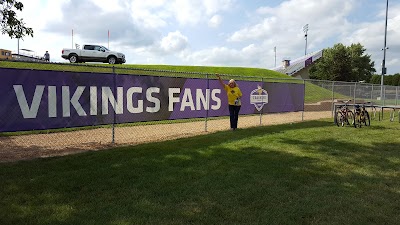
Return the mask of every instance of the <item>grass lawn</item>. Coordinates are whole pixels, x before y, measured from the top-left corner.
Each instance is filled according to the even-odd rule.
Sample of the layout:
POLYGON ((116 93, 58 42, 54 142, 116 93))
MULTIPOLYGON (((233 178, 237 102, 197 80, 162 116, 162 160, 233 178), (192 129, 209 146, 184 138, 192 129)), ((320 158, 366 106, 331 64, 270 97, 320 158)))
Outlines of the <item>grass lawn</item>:
POLYGON ((14 163, 0 164, 0 225, 31 224, 111 224, 303 224, 400 224, 400 123, 385 121, 371 121, 372 126, 355 129, 351 127, 336 127, 330 119, 301 123, 241 129, 234 132, 226 131, 207 135, 96 152, 90 152, 69 156, 14 163))

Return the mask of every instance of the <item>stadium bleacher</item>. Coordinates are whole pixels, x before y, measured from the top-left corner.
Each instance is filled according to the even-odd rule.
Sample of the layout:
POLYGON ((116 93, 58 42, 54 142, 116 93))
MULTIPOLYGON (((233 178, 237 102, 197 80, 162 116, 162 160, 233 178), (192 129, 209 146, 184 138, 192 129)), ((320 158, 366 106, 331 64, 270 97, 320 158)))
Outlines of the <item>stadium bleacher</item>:
MULTIPOLYGON (((323 56, 323 50, 318 50, 320 51, 313 52, 301 57, 291 61, 288 59, 284 59, 283 61, 283 65, 273 68, 272 70, 285 74, 290 75, 288 76, 300 77, 296 76, 299 72, 306 68, 307 68, 323 56)), ((302 79, 306 77, 300 76, 302 79)))

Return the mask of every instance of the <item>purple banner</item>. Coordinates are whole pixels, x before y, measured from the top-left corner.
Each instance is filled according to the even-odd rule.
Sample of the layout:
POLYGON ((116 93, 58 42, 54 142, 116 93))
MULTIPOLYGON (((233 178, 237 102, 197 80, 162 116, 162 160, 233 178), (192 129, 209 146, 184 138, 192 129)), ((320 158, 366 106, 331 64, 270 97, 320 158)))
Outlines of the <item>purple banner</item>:
POLYGON ((312 62, 312 57, 311 57, 305 60, 305 67, 306 67, 312 64, 313 60, 312 62))
MULTIPOLYGON (((212 117, 229 115, 226 94, 217 80, 125 75, 63 72, 59 71, 46 71, 0 68, 0 132, 5 132, 102 125, 106 124, 175 119, 212 117)), ((300 84, 276 83, 267 83, 244 81, 237 81, 243 94, 240 114, 251 114, 300 111, 304 110, 304 85, 300 84)))

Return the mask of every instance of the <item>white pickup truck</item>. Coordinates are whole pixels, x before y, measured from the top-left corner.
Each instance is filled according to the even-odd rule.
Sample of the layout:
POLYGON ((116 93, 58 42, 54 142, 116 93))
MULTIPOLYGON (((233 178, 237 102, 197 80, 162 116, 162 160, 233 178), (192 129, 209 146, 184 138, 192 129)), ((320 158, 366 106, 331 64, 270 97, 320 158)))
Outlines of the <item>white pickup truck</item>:
POLYGON ((112 64, 121 64, 126 62, 125 57, 126 56, 122 53, 116 52, 108 50, 106 47, 98 45, 84 45, 83 49, 70 49, 64 48, 62 51, 62 58, 69 60, 71 63, 86 62, 102 62, 112 64))

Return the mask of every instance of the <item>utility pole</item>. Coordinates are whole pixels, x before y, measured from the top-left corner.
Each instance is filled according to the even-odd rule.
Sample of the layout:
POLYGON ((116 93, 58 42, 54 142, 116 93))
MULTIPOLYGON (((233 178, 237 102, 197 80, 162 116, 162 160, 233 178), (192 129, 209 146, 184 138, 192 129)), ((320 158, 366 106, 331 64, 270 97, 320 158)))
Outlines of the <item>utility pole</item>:
POLYGON ((386 50, 389 48, 386 46, 387 42, 387 29, 388 11, 388 0, 387 0, 386 5, 386 12, 385 25, 384 42, 383 55, 382 67, 381 78, 381 90, 380 97, 382 101, 383 99, 383 90, 384 80, 384 76, 386 73, 387 68, 385 66, 386 54, 386 50))
POLYGON ((71 37, 72 35, 72 40, 71 44, 72 48, 71 46, 72 50, 74 48, 74 44, 72 43, 74 43, 73 39, 74 33, 73 35, 73 30, 72 28, 71 37))
POLYGON ((274 47, 275 61, 275 68, 276 66, 276 46, 274 47))
POLYGON ((309 26, 308 24, 307 24, 303 26, 303 32, 305 33, 304 38, 305 36, 305 55, 307 55, 307 37, 308 35, 307 34, 309 26))

